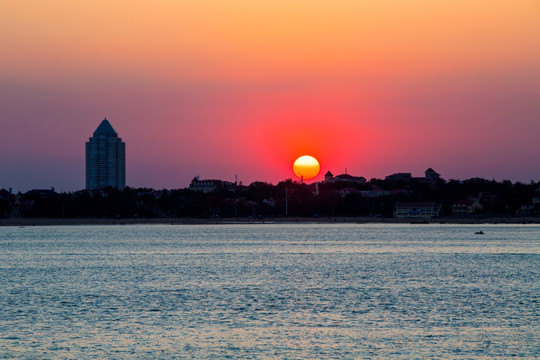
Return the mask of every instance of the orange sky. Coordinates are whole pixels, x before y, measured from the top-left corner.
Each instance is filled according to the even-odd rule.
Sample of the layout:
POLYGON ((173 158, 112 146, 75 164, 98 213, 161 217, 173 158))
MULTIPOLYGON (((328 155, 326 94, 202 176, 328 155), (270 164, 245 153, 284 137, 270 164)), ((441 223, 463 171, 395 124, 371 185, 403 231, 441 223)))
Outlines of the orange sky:
POLYGON ((193 176, 231 180, 236 173, 245 184, 256 180, 274 182, 293 176, 291 164, 298 155, 311 154, 321 161, 321 175, 329 169, 335 174, 345 171, 369 179, 404 170, 419 175, 430 166, 447 178, 481 177, 527 181, 540 179, 539 145, 540 121, 540 7, 539 1, 419 1, 344 1, 300 0, 274 1, 200 0, 116 1, 0 1, 0 42, 2 49, 0 79, 0 187, 79 189, 84 187, 84 143, 106 116, 128 145, 127 185, 171 188, 186 187, 193 176))

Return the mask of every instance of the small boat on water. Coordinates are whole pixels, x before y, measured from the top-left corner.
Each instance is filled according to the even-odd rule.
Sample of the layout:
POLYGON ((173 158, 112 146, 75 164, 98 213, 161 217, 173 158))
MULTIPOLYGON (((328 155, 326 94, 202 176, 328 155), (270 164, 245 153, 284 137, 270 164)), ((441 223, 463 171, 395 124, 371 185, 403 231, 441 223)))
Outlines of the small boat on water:
POLYGON ((478 231, 473 234, 481 235, 486 234, 482 231, 478 231))

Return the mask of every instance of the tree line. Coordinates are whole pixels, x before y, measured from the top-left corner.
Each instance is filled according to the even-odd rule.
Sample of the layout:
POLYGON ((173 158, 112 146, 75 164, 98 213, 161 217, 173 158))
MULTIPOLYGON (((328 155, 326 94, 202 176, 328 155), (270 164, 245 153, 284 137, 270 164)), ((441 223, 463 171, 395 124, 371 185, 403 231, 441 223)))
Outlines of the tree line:
POLYGON ((107 188, 96 191, 83 190, 74 192, 57 193, 52 190, 35 190, 25 193, 11 194, 4 189, 0 190, 0 217, 47 218, 215 218, 253 217, 262 218, 290 216, 312 217, 359 216, 393 217, 396 202, 432 201, 442 205, 443 216, 453 216, 452 209, 457 200, 476 199, 482 204, 482 210, 468 216, 510 216, 524 214, 539 215, 538 204, 534 204, 533 199, 539 196, 540 182, 526 184, 518 182, 488 180, 475 178, 462 181, 456 180, 445 181, 441 180, 432 183, 412 181, 401 182, 373 179, 364 184, 345 182, 306 184, 289 179, 274 185, 258 181, 247 186, 239 186, 206 193, 192 191, 188 189, 157 190, 149 188, 136 188, 126 187, 123 191, 113 188, 107 188))

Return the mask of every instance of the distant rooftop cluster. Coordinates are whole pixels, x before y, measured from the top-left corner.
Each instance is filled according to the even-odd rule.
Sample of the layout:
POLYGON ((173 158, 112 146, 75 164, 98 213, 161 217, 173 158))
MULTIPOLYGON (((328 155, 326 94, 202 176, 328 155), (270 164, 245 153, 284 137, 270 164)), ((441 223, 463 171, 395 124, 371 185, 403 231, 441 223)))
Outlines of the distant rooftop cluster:
POLYGON ((407 173, 393 174, 383 179, 372 179, 368 182, 364 177, 345 174, 333 176, 331 172, 327 173, 324 181, 307 184, 289 179, 274 185, 263 182, 254 182, 249 185, 228 181, 195 177, 188 188, 171 190, 142 189, 107 187, 70 193, 58 193, 53 189, 35 189, 27 192, 14 194, 11 190, 0 189, 0 218, 56 217, 67 218, 92 218, 111 217, 115 218, 160 217, 224 218, 233 217, 263 218, 278 216, 301 216, 328 217, 341 216, 406 219, 413 221, 451 217, 463 219, 477 219, 485 216, 540 217, 540 182, 528 184, 492 181, 475 178, 462 181, 441 179, 432 169, 428 169, 426 177, 414 177, 407 173))
POLYGON ((227 190, 231 191, 234 190, 237 184, 231 182, 220 180, 213 179, 199 180, 199 177, 197 175, 192 181, 189 186, 190 191, 206 193, 227 190))
POLYGON ((77 217, 128 216, 168 217, 173 216, 212 217, 248 216, 252 217, 302 215, 325 216, 358 216, 392 217, 399 219, 422 220, 447 216, 470 218, 494 214, 512 216, 540 216, 540 184, 500 183, 477 178, 461 181, 454 180, 446 181, 431 167, 424 172, 424 176, 414 176, 409 172, 392 173, 383 179, 367 179, 363 176, 350 175, 347 171, 336 176, 329 170, 324 174, 324 180, 307 184, 289 179, 274 185, 263 182, 255 182, 246 186, 241 183, 217 179, 203 179, 195 176, 187 188, 174 190, 132 189, 126 186, 126 146, 106 117, 99 125, 86 145, 86 190, 68 194, 59 194, 53 189, 36 189, 23 193, 13 194, 11 190, 0 189, 0 217, 58 216, 77 217))
POLYGON ((431 168, 428 168, 425 172, 425 177, 412 177, 412 173, 395 173, 391 175, 385 176, 385 180, 393 182, 408 182, 413 181, 430 183, 434 183, 442 179, 439 173, 438 173, 431 168))

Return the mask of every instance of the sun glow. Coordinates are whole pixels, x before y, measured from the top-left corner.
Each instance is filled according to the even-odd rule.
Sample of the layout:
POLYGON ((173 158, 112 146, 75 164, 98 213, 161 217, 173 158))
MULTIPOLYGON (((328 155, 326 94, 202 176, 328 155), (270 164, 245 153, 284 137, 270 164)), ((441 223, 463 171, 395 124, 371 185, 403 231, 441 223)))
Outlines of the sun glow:
POLYGON ((297 177, 303 180, 307 180, 315 178, 319 173, 320 169, 320 165, 318 161, 313 157, 308 155, 304 155, 295 160, 293 167, 294 172, 297 177))

